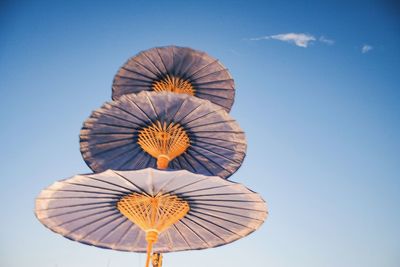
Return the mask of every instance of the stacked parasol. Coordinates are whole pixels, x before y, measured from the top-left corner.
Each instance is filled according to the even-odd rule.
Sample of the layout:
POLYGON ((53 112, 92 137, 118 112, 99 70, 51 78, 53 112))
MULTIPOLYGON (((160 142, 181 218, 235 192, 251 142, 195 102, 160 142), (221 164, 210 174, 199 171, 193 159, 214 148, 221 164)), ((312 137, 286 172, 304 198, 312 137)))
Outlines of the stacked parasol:
POLYGON ((268 212, 264 201, 259 195, 240 184, 226 180, 241 167, 247 148, 244 133, 238 124, 229 114, 234 99, 234 82, 227 69, 217 60, 204 53, 188 48, 169 46, 146 50, 131 58, 121 67, 114 79, 112 90, 112 100, 93 112, 83 125, 80 135, 80 147, 83 158, 94 173, 76 176, 56 182, 42 191, 36 200, 35 215, 46 227, 72 240, 89 245, 116 250, 147 253, 146 266, 162 267, 162 253, 177 251, 204 249, 224 245, 246 236, 259 228, 266 218, 268 212))

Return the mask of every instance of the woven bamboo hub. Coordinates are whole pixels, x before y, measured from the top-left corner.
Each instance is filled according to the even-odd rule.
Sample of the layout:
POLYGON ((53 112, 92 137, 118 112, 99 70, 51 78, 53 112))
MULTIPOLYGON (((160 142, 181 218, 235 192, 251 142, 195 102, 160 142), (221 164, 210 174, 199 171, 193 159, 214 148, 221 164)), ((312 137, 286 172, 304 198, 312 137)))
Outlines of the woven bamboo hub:
POLYGON ((160 169, 166 169, 170 161, 185 152, 190 145, 190 140, 186 132, 181 125, 172 122, 168 124, 165 122, 156 121, 151 125, 140 130, 138 136, 138 143, 141 147, 141 148, 152 156, 157 159, 157 167, 160 169))
POLYGON ((167 75, 162 79, 154 82, 152 86, 153 90, 159 92, 164 91, 176 93, 186 94, 194 96, 195 94, 195 90, 191 83, 188 81, 178 77, 167 75))
POLYGON ((166 194, 157 194, 156 196, 152 196, 136 193, 132 193, 121 198, 117 203, 117 207, 120 212, 131 221, 140 227, 142 230, 146 232, 146 242, 153 243, 157 242, 158 234, 162 232, 178 221, 186 215, 190 208, 187 202, 174 195, 166 194))

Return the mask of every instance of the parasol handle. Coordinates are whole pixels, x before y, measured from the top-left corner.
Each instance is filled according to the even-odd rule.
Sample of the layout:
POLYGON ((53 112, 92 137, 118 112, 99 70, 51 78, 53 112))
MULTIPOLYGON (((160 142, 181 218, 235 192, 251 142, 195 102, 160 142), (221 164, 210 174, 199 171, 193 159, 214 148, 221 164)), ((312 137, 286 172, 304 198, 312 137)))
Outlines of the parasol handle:
POLYGON ((161 253, 153 253, 152 258, 152 263, 153 267, 162 267, 162 261, 163 257, 161 253))
POLYGON ((158 238, 158 232, 154 231, 148 231, 146 234, 146 240, 148 244, 147 247, 147 254, 146 263, 145 267, 149 267, 153 245, 157 240, 158 238))
POLYGON ((153 243, 151 242, 149 242, 147 248, 147 254, 146 263, 145 267, 149 267, 150 260, 151 258, 151 254, 153 243))

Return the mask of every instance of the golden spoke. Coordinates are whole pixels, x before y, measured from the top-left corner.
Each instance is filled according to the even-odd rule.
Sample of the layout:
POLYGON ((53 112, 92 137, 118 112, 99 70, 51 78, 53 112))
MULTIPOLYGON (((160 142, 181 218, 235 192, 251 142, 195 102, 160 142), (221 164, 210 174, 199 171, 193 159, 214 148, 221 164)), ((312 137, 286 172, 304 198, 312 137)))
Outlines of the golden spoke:
POLYGON ((157 194, 155 197, 137 193, 132 193, 121 198, 117 203, 117 207, 120 212, 131 221, 140 227, 144 231, 146 232, 146 240, 148 244, 147 249, 147 254, 146 267, 149 266, 153 244, 157 242, 159 233, 163 232, 186 215, 190 209, 189 204, 185 201, 174 195, 166 194, 157 194))
POLYGON ((190 82, 181 78, 167 75, 166 77, 161 80, 154 82, 152 86, 153 90, 159 92, 164 91, 178 93, 184 94, 193 95, 195 94, 195 90, 190 82))
POLYGON ((149 126, 140 130, 139 129, 138 142, 141 148, 152 156, 157 159, 157 167, 160 169, 165 169, 168 167, 168 163, 175 158, 185 152, 190 145, 190 140, 188 136, 183 127, 176 123, 171 123, 167 125, 167 123, 161 123, 160 121, 156 121, 156 122, 149 126))

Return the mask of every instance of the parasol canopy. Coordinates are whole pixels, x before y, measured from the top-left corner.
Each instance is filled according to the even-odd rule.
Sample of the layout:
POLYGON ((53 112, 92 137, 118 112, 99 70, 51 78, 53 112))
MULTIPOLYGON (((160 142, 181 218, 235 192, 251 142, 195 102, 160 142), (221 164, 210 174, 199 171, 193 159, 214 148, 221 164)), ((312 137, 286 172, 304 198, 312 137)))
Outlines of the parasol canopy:
POLYGON ((36 199, 35 213, 37 217, 47 228, 72 240, 98 247, 123 251, 156 253, 211 248, 232 242, 249 234, 259 228, 266 218, 267 214, 266 204, 258 194, 239 184, 214 176, 207 176, 191 173, 185 170, 169 171, 148 168, 135 171, 120 171, 108 170, 102 173, 79 175, 55 183, 42 191, 36 199))
POLYGON ((90 118, 85 121, 80 136, 80 146, 83 157, 90 168, 95 172, 100 172, 108 169, 121 170, 133 170, 151 167, 178 169, 185 169, 195 173, 207 175, 214 175, 226 178, 233 174, 241 165, 244 159, 247 146, 244 133, 234 119, 222 108, 208 101, 184 94, 145 92, 137 94, 124 95, 117 100, 105 103, 102 107, 91 114, 90 118))
POLYGON ((142 91, 167 91, 177 93, 183 93, 206 99, 222 107, 229 112, 234 100, 234 82, 229 72, 218 60, 211 57, 205 53, 187 47, 168 46, 153 48, 142 52, 131 58, 120 68, 113 81, 112 94, 114 101, 124 94, 135 93, 142 91))

